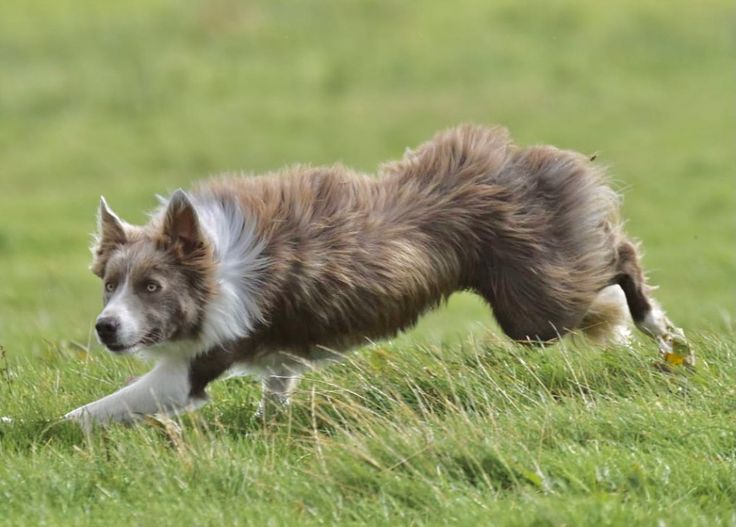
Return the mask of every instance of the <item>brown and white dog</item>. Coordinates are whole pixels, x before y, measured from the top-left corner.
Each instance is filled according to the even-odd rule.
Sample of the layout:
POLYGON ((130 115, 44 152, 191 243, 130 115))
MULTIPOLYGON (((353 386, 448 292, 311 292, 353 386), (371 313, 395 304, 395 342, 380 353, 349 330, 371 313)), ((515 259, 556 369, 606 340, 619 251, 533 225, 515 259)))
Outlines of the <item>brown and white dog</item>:
POLYGON ((70 412, 66 417, 85 423, 127 421, 158 412, 174 414, 196 408, 206 400, 206 384, 238 368, 260 376, 264 393, 261 409, 271 402, 286 403, 303 370, 369 341, 390 336, 413 325, 419 316, 459 290, 473 291, 486 299, 503 331, 515 341, 545 343, 577 330, 601 342, 620 342, 627 337, 629 313, 639 328, 655 339, 663 355, 677 348, 691 364, 694 359, 680 330, 674 327, 648 293, 635 245, 624 236, 618 213, 618 195, 607 186, 602 170, 580 154, 547 146, 515 147, 505 129, 467 125, 444 131, 400 160, 383 166, 375 178, 338 166, 319 168, 297 167, 258 177, 222 177, 202 184, 190 192, 177 191, 155 212, 147 226, 132 226, 116 216, 102 199, 91 270, 104 280, 104 308, 95 325, 100 341, 113 352, 144 351, 158 362, 148 374, 111 395, 70 412))

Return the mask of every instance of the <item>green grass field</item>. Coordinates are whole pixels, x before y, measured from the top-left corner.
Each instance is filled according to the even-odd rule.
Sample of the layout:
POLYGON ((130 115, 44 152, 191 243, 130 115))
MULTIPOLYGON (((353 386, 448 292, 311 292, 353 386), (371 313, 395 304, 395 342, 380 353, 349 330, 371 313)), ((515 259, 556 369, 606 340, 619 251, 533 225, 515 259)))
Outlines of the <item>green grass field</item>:
POLYGON ((735 7, 725 0, 674 1, 382 1, 249 2, 148 0, 117 2, 7 0, 0 12, 0 414, 13 420, 0 423, 0 525, 306 525, 310 524, 519 525, 736 525, 736 149, 735 7), (214 404, 182 422, 182 437, 167 435, 154 426, 116 427, 87 436, 58 416, 117 388, 147 365, 110 356, 91 337, 92 322, 100 307, 100 284, 87 270, 89 238, 100 193, 126 220, 143 222, 155 196, 221 171, 263 171, 294 162, 345 163, 368 172, 443 128, 464 121, 505 124, 522 144, 545 142, 594 154, 611 168, 613 183, 624 195, 628 231, 645 243, 647 269, 670 316, 689 333, 701 361, 695 371, 666 374, 655 368, 656 348, 644 338, 630 349, 602 350, 570 342, 542 350, 515 348, 502 339, 488 310, 472 296, 458 295, 407 335, 362 349, 349 363, 306 377, 289 412, 267 423, 252 417, 260 390, 252 380, 235 379, 213 385, 214 404))

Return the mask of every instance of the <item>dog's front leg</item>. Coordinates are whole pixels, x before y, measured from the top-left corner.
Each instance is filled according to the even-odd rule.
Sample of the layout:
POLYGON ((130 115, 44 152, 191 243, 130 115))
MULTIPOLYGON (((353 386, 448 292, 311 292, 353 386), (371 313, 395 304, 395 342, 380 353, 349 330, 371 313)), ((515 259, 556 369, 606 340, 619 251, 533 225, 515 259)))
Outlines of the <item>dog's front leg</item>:
POLYGON ((104 424, 112 422, 133 422, 145 416, 158 413, 175 414, 194 409, 202 404, 205 400, 191 398, 190 367, 189 361, 178 359, 163 359, 151 371, 125 387, 103 398, 76 409, 64 416, 65 419, 79 422, 85 428, 95 423, 104 424))

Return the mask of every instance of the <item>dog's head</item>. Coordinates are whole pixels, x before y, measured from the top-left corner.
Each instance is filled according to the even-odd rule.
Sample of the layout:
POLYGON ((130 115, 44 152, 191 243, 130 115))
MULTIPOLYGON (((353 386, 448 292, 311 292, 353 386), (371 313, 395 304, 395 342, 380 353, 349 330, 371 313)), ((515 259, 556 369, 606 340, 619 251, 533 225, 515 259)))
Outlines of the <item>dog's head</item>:
POLYGON ((213 287, 213 262, 212 249, 203 232, 195 209, 185 192, 179 190, 174 193, 162 213, 155 216, 148 225, 140 227, 123 222, 101 198, 98 220, 98 231, 92 248, 93 254, 92 271, 102 279, 104 308, 96 320, 95 329, 100 342, 113 352, 129 352, 167 341, 196 337, 202 323, 204 307, 213 287))

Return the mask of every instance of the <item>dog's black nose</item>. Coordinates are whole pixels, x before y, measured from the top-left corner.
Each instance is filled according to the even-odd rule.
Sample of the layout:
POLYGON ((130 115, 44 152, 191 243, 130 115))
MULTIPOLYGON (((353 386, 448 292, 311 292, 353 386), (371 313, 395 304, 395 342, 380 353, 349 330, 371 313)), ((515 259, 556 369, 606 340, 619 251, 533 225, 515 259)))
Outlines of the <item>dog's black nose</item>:
POLYGON ((119 322, 117 318, 111 317, 105 317, 97 319, 96 323, 95 328, 98 334, 103 341, 106 341, 115 336, 117 331, 119 328, 119 322))

